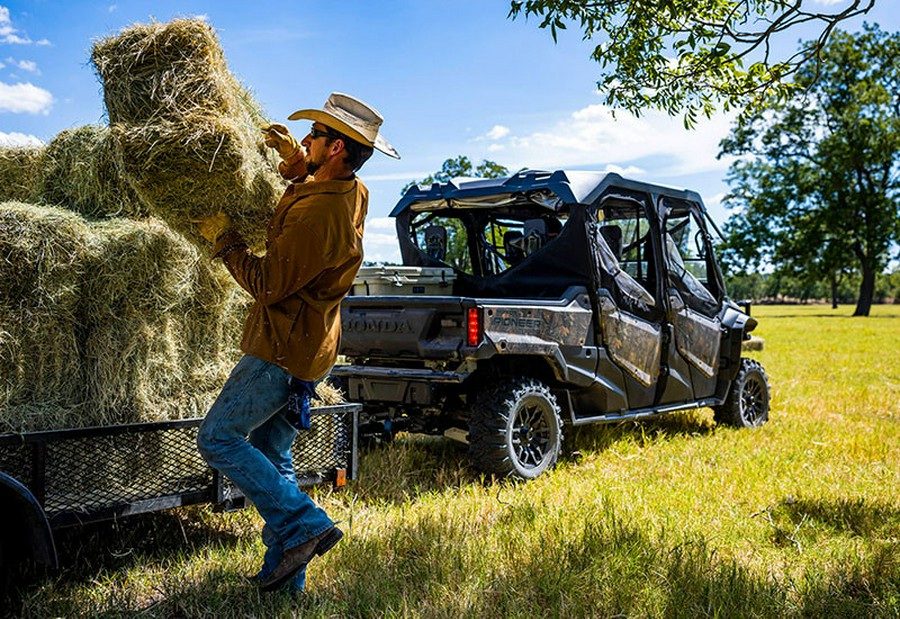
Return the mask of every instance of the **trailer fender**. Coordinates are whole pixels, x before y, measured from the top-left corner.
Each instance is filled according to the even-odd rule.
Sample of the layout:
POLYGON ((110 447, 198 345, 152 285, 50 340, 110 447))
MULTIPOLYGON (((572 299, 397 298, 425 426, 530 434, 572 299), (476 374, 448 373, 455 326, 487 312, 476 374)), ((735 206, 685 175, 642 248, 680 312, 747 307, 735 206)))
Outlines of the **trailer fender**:
POLYGON ((4 506, 4 519, 6 524, 0 531, 0 545, 3 549, 3 553, 0 557, 4 565, 0 566, 5 569, 8 560, 10 564, 25 560, 29 560, 42 567, 53 569, 58 568, 58 559, 50 525, 45 513, 38 501, 26 486, 7 474, 0 472, 0 505, 4 506))

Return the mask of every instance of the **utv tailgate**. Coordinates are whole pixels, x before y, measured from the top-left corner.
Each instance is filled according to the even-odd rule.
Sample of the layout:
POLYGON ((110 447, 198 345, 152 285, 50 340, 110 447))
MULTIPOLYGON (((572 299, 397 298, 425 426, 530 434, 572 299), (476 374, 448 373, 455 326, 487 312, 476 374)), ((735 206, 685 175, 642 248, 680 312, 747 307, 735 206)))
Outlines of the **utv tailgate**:
POLYGON ((377 296, 373 297, 349 296, 344 299, 341 306, 342 338, 341 353, 350 357, 381 357, 425 359, 455 360, 459 358, 459 349, 464 343, 466 331, 465 308, 475 305, 473 300, 454 297, 377 296))

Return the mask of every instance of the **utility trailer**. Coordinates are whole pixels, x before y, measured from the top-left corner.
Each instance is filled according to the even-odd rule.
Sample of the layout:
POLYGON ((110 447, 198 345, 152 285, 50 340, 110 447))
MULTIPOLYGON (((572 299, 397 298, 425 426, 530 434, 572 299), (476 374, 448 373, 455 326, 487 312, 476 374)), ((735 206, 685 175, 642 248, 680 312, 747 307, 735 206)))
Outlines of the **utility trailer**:
MULTIPOLYGON (((5 525, 0 530, 0 587, 5 589, 20 566, 29 564, 51 569, 59 567, 53 534, 57 529, 182 506, 210 503, 217 510, 229 511, 244 508, 246 500, 240 490, 202 459, 195 444, 202 418, 0 435, 0 503, 3 507, 5 525)), ((312 428, 299 432, 293 446, 294 466, 300 487, 330 482, 340 487, 356 477, 358 416, 362 406, 352 403, 312 408, 312 428)))

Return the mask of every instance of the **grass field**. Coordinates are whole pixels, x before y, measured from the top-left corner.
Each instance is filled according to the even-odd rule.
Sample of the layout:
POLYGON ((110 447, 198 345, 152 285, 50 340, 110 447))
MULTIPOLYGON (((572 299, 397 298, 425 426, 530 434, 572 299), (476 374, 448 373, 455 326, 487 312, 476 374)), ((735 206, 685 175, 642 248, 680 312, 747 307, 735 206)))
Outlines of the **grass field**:
POLYGON ((773 388, 770 423, 755 431, 716 427, 710 410, 670 415, 646 422, 566 430, 567 455, 555 471, 527 484, 482 480, 469 468, 464 446, 438 439, 404 438, 364 454, 358 480, 340 493, 318 488, 315 495, 348 534, 334 550, 311 564, 306 595, 261 594, 243 578, 257 569, 263 550, 257 534, 260 522, 252 510, 218 515, 203 509, 183 509, 65 534, 60 539, 62 573, 28 590, 15 613, 25 617, 129 616, 169 617, 900 617, 900 306, 876 306, 870 318, 851 318, 852 307, 773 306, 753 308, 766 348, 751 354, 765 366, 773 388))

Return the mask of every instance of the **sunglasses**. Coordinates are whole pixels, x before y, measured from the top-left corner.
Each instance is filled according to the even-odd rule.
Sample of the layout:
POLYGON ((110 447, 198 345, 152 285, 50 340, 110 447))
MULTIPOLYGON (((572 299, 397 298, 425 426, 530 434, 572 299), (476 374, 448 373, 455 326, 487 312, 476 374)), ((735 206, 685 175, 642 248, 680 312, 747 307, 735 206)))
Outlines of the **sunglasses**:
POLYGON ((343 136, 337 133, 330 131, 324 131, 311 127, 309 135, 314 139, 321 137, 325 137, 333 139, 343 139, 343 136))

